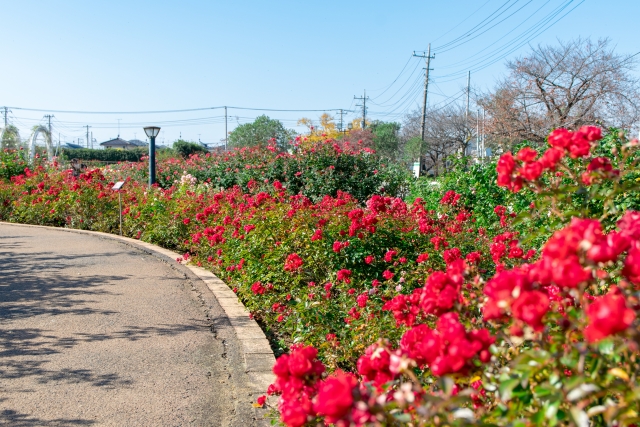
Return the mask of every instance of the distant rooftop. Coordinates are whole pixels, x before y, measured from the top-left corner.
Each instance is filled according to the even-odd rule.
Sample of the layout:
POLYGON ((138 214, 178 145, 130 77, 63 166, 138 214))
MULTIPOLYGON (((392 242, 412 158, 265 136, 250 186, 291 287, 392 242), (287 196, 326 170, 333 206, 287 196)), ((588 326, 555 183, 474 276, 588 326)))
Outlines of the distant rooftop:
POLYGON ((100 145, 106 148, 129 149, 141 147, 145 147, 148 145, 144 142, 136 139, 131 141, 124 140, 119 137, 100 143, 100 145))

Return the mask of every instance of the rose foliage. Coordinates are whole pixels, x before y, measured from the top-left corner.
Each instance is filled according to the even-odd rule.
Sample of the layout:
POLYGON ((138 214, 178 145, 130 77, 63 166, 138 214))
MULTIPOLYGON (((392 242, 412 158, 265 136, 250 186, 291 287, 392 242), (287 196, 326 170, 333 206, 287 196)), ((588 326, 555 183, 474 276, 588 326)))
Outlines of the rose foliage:
MULTIPOLYGON (((603 155, 599 151, 600 129, 588 126, 573 132, 559 128, 549 136, 549 148, 542 153, 526 147, 514 154, 506 152, 497 163, 497 191, 528 192, 536 195, 526 214, 531 221, 554 214, 559 220, 543 243, 532 247, 524 231, 517 232, 513 224, 522 214, 500 204, 493 209, 497 225, 481 228, 460 194, 448 190, 432 210, 419 198, 410 204, 384 193, 358 199, 343 190, 314 199, 288 187, 298 184, 265 176, 221 190, 183 170, 168 187, 148 190, 143 182, 130 177, 123 193, 125 234, 182 251, 184 260, 212 269, 230 285, 269 335, 279 356, 274 369, 276 380, 258 403, 274 405, 286 426, 338 425, 489 426, 535 426, 576 425, 629 426, 637 424, 640 410, 638 310, 640 306, 640 212, 621 209, 614 199, 633 190, 625 181, 636 169, 637 140, 623 142, 619 148, 603 155), (568 212, 574 197, 586 201, 582 210, 568 212), (590 207, 591 198, 600 202, 590 207)), ((117 228, 117 195, 109 190, 114 179, 127 171, 92 170, 76 178, 52 165, 35 167, 0 184, 0 216, 3 220, 111 231, 117 228)))

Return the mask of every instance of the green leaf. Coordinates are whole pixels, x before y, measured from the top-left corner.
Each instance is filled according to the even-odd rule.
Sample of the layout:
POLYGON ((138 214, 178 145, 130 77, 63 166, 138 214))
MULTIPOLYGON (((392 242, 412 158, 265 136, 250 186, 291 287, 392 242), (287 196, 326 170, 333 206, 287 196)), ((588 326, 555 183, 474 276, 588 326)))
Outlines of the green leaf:
POLYGON ((519 379, 512 379, 501 382, 498 388, 500 397, 505 402, 510 400, 512 396, 514 389, 519 385, 520 381, 519 379))
POLYGON ((599 352, 606 355, 610 355, 613 354, 614 347, 614 343, 613 340, 608 339, 601 341, 598 345, 599 352))

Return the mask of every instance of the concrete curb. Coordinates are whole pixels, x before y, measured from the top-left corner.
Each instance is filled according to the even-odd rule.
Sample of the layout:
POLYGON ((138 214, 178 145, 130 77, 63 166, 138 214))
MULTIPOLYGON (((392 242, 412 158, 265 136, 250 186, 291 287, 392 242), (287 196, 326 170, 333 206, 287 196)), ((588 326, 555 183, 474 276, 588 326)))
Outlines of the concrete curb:
MULTIPOLYGON (((272 371, 275 361, 275 356, 264 333, 255 321, 249 317, 248 311, 238 299, 235 293, 220 279, 211 272, 199 267, 182 263, 182 266, 190 270, 192 274, 202 281, 211 292, 222 308, 242 348, 244 366, 252 392, 256 394, 261 394, 265 393, 269 385, 275 381, 275 376, 272 371)), ((160 255, 160 258, 175 260, 182 257, 182 255, 155 245, 138 240, 113 234, 84 230, 5 222, 0 221, 0 224, 25 227, 43 228, 89 235, 122 242, 156 256, 160 255)))

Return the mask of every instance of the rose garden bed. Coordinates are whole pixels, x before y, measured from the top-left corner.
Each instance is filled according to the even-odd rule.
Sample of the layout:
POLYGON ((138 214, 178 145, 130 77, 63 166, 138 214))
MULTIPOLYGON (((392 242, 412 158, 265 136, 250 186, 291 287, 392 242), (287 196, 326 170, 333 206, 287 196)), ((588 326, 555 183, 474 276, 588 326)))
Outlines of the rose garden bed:
POLYGON ((640 307, 640 214, 627 208, 629 199, 637 200, 637 142, 614 136, 601 143, 600 129, 586 127, 574 132, 554 130, 543 153, 527 147, 499 158, 495 194, 527 193, 533 202, 523 210, 498 204, 477 217, 473 204, 451 189, 439 195, 437 204, 417 198, 411 204, 396 196, 405 191, 405 174, 362 148, 324 143, 288 156, 267 150, 243 150, 230 155, 166 161, 158 165, 160 187, 147 189, 143 165, 91 170, 77 177, 53 164, 12 170, 10 180, 0 181, 0 220, 116 232, 118 225, 118 195, 109 190, 116 179, 126 179, 123 196, 125 234, 180 251, 191 262, 210 269, 227 282, 266 331, 279 358, 274 369, 277 380, 267 393, 278 396, 275 404, 282 422, 292 427, 320 423, 343 425, 634 425, 639 416, 637 311, 640 307))

